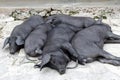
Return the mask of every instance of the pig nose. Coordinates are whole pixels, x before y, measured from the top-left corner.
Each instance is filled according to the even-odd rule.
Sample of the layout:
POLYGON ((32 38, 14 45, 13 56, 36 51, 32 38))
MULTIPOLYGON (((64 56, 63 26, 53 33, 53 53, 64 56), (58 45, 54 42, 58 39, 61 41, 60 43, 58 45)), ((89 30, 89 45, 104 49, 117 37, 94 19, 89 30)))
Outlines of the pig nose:
POLYGON ((12 49, 10 49, 10 54, 15 54, 15 51, 12 49))
POLYGON ((15 52, 10 52, 10 54, 15 54, 15 52))
POLYGON ((64 69, 60 69, 59 72, 61 75, 65 73, 65 70, 64 69))

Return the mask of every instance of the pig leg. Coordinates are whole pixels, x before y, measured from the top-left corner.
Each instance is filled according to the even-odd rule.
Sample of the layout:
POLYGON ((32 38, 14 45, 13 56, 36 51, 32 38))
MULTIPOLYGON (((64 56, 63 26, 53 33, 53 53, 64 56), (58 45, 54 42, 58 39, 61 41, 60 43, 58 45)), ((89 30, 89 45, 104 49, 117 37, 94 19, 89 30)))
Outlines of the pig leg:
POLYGON ((30 61, 34 61, 33 62, 38 60, 34 60, 30 59, 28 55, 26 53, 26 59, 30 61))
POLYGON ((108 38, 116 40, 119 40, 120 39, 120 35, 115 34, 111 32, 107 32, 108 36, 108 38))
POLYGON ((78 55, 76 51, 75 51, 70 43, 66 43, 62 45, 62 49, 63 49, 67 50, 70 54, 71 55, 75 57, 76 59, 78 56, 78 55))
POLYGON ((113 43, 120 43, 120 40, 106 40, 104 43, 106 44, 113 43))
POLYGON ((89 63, 94 62, 96 60, 93 58, 86 58, 86 61, 84 62, 89 63))
POLYGON ((115 34, 111 32, 107 32, 108 36, 108 39, 104 42, 107 43, 120 43, 120 35, 115 34))
POLYGON ((71 56, 72 55, 74 57, 76 58, 74 59, 78 59, 81 65, 82 63, 84 66, 85 61, 84 60, 85 58, 81 55, 80 57, 78 54, 75 50, 70 43, 64 43, 61 48, 64 50, 67 50, 71 56), (78 58, 78 56, 79 56, 79 57, 78 58))
POLYGON ((116 60, 120 61, 120 57, 117 57, 103 50, 101 50, 100 56, 101 56, 107 59, 112 60, 116 60))
POLYGON ((98 59, 99 62, 104 63, 111 64, 116 66, 120 66, 120 61, 114 60, 110 60, 103 58, 105 59, 98 59))
POLYGON ((36 57, 41 56, 42 52, 42 50, 38 48, 36 48, 36 49, 29 53, 26 54, 29 55, 31 57, 36 57))

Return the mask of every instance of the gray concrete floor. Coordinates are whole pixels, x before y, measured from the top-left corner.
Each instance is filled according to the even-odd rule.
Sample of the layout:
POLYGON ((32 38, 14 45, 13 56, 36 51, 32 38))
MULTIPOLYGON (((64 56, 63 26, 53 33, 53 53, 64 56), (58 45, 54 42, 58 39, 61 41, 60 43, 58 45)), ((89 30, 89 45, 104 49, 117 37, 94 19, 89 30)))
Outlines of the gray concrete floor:
MULTIPOLYGON (((4 19, 5 20, 5 22, 3 21, 3 19, 0 22, 1 23, 1 26, 4 26, 2 30, 2 34, 1 34, 3 37, 0 38, 0 80, 120 80, 120 67, 119 66, 113 66, 114 65, 104 64, 99 62, 94 62, 89 64, 87 64, 83 66, 82 65, 80 65, 78 67, 74 69, 70 69, 66 71, 66 74, 62 75, 59 74, 58 72, 52 69, 49 68, 44 68, 41 72, 39 69, 35 69, 33 67, 34 66, 34 63, 24 63, 28 61, 26 59, 24 60, 25 56, 24 50, 22 49, 22 50, 20 50, 19 54, 16 54, 16 55, 11 55, 9 54, 9 50, 8 49, 2 49, 2 46, 5 39, 5 38, 9 36, 12 30, 15 26, 22 23, 22 21, 15 21, 12 19, 8 17, 7 19, 4 19), (3 25, 4 22, 5 24, 3 25), (7 21, 7 23, 5 23, 7 21)), ((108 44, 104 46, 104 49, 112 54, 120 57, 120 44, 108 44)), ((106 23, 111 24, 112 25, 112 30, 116 33, 120 35, 120 23, 119 23, 120 19, 111 19, 111 21, 112 23, 109 23, 109 20, 106 20, 106 23), (114 26, 112 25, 113 23, 119 25, 119 26, 114 26)), ((74 66, 76 64, 72 62, 68 66, 74 66)))

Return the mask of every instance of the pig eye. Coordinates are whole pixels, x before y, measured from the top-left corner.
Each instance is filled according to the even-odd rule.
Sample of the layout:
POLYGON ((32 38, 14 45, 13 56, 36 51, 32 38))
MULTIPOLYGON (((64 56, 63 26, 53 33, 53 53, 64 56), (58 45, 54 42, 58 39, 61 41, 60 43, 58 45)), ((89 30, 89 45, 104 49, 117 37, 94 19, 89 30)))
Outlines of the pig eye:
POLYGON ((53 63, 56 63, 54 60, 53 63))
POLYGON ((56 64, 56 60, 54 59, 52 59, 51 62, 52 64, 56 64))
POLYGON ((60 62, 56 62, 55 60, 51 62, 55 65, 63 64, 60 62))
POLYGON ((109 30, 112 32, 113 32, 111 29, 109 30))
POLYGON ((58 63, 62 65, 62 62, 60 62, 58 63))

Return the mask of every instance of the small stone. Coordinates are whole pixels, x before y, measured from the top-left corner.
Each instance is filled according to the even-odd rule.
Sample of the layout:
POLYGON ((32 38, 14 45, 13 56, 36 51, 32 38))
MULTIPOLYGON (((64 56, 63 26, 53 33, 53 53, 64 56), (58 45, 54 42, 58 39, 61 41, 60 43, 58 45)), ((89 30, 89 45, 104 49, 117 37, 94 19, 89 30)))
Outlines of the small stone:
POLYGON ((44 16, 48 13, 47 12, 46 10, 43 10, 39 12, 39 15, 44 16))
POLYGON ((51 15, 56 14, 62 14, 58 11, 53 11, 52 10, 51 15))
POLYGON ((31 16, 30 15, 30 14, 28 10, 15 10, 15 12, 14 10, 10 16, 14 17, 16 21, 17 20, 23 20, 31 16))
POLYGON ((31 16, 34 15, 38 15, 38 11, 34 10, 36 9, 31 9, 29 12, 29 13, 31 16))

